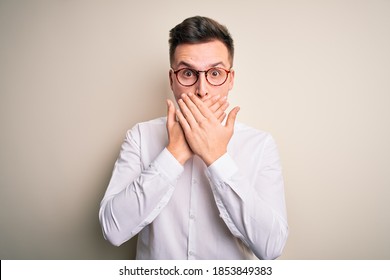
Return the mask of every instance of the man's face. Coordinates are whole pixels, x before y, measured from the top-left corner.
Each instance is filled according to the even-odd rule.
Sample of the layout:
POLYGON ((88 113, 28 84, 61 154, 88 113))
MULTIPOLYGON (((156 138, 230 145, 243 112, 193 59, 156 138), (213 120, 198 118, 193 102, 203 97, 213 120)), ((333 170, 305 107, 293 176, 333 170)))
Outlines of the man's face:
MULTIPOLYGON (((171 66, 175 71, 184 68, 189 68, 200 71, 205 71, 213 67, 218 67, 229 70, 231 66, 227 47, 221 42, 216 40, 205 43, 195 44, 184 44, 178 45, 175 51, 173 61, 171 66)), ((184 86, 180 84, 172 70, 169 72, 170 78, 170 85, 177 102, 183 93, 192 93, 199 97, 203 101, 213 96, 220 95, 220 97, 227 96, 229 91, 232 89, 234 82, 234 73, 233 69, 228 76, 227 81, 223 84, 219 86, 214 86, 208 83, 205 76, 205 73, 200 73, 198 81, 193 86, 184 86)))

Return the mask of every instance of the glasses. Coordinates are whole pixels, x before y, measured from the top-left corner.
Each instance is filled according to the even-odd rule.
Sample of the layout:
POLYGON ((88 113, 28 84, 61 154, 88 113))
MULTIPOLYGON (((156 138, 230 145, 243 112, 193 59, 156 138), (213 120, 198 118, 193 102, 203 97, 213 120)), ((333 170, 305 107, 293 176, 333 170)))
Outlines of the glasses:
POLYGON ((201 73, 205 73, 205 77, 208 83, 214 86, 220 86, 226 82, 228 75, 231 71, 221 68, 217 67, 213 67, 205 71, 198 71, 193 69, 187 68, 183 68, 172 72, 176 75, 176 77, 178 82, 183 86, 188 86, 186 87, 193 86, 197 82, 201 73))

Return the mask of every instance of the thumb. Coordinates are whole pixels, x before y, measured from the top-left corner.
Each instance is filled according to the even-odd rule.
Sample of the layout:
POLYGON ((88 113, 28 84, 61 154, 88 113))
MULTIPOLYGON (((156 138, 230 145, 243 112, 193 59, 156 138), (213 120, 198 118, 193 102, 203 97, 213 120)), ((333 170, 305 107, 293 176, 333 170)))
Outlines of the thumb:
POLYGON ((175 120, 175 111, 174 106, 171 100, 167 99, 167 127, 171 127, 174 124, 175 120))
POLYGON ((227 127, 232 130, 233 130, 235 121, 238 113, 240 111, 240 107, 236 107, 232 109, 229 113, 227 118, 226 127, 227 127))

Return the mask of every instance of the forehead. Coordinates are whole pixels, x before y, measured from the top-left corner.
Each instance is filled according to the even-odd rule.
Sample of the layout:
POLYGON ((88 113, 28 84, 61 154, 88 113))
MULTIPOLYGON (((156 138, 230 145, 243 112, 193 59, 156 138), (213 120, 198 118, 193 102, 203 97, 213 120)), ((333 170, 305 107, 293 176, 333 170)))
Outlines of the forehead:
POLYGON ((208 42, 193 44, 182 44, 178 45, 174 53, 173 66, 174 67, 180 66, 182 64, 190 65, 196 68, 200 68, 202 69, 206 67, 213 66, 217 64, 224 67, 230 67, 228 48, 221 42, 217 40, 208 42))

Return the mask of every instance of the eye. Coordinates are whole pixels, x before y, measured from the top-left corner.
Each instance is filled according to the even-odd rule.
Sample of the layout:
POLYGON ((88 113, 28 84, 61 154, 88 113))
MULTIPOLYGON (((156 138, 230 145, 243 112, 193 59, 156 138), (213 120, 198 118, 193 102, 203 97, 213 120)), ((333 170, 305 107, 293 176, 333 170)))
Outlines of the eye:
POLYGON ((210 76, 215 77, 219 77, 221 74, 221 70, 220 70, 216 68, 213 68, 209 70, 210 76))
POLYGON ((183 69, 182 72, 182 76, 186 78, 190 78, 194 76, 195 76, 195 74, 193 70, 189 69, 183 69))

